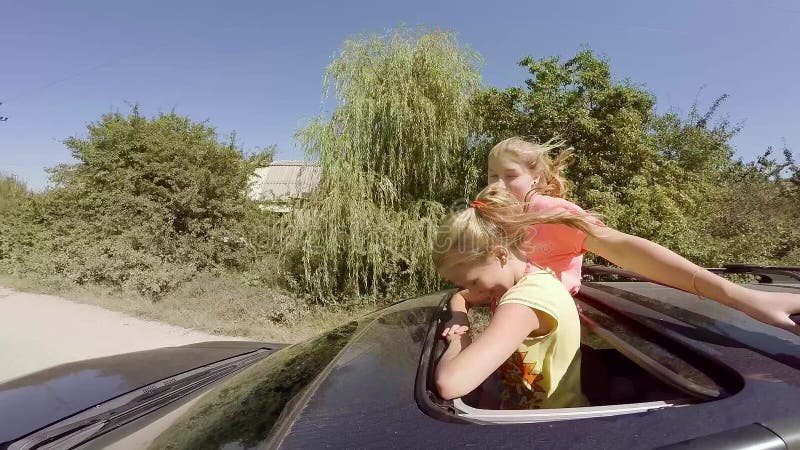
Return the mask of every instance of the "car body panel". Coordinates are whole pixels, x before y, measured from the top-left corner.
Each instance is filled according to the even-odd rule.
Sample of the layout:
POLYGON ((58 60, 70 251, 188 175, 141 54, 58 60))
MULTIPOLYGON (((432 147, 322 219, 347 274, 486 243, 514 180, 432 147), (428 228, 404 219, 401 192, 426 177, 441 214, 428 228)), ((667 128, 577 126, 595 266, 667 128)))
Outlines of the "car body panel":
MULTIPOLYGON (((713 301, 667 287, 648 283, 625 282, 621 283, 594 283, 590 285, 628 301, 627 308, 632 313, 658 320, 660 325, 679 334, 692 336, 699 344, 712 342, 729 349, 742 348, 761 354, 800 370, 800 336, 759 322, 736 310, 721 305, 713 301)), ((791 287, 755 284, 747 286, 752 289, 782 292, 793 292, 791 287)))
POLYGON ((285 345, 243 341, 216 341, 176 347, 170 347, 111 356, 64 364, 8 381, 0 385, 0 443, 15 439, 98 404, 144 386, 199 367, 263 348, 277 350, 285 345))
MULTIPOLYGON (((402 319, 394 318, 389 322, 407 324, 403 327, 378 321, 344 352, 327 377, 294 420, 287 433, 278 440, 282 448, 387 446, 392 447, 434 446, 438 448, 489 447, 592 448, 652 448, 763 421, 795 416, 800 399, 800 373, 794 363, 800 352, 800 348, 781 331, 764 326, 765 331, 753 331, 753 320, 721 305, 704 305, 710 316, 689 311, 692 315, 667 316, 666 312, 676 313, 679 309, 666 302, 650 313, 653 319, 671 324, 672 330, 694 347, 714 357, 740 374, 746 382, 741 392, 721 400, 630 415, 548 423, 481 426, 448 422, 428 416, 419 408, 413 394, 420 349, 418 333, 427 328, 430 316, 435 310, 428 301, 412 300, 402 319)), ((642 313, 632 301, 624 306, 633 314, 642 313)))
MULTIPOLYGON (((252 377, 276 374, 303 359, 297 345, 269 357, 210 390, 204 400, 169 419, 172 424, 155 444, 185 449, 171 437, 188 433, 224 433, 224 448, 411 447, 461 448, 465 447, 616 448, 636 449, 663 446, 757 423, 797 416, 800 398, 800 337, 762 324, 730 308, 673 289, 644 282, 585 282, 583 292, 604 296, 608 304, 644 326, 655 329, 673 341, 733 371, 744 387, 733 395, 720 400, 626 415, 554 422, 493 425, 471 424, 444 408, 419 400, 427 387, 425 372, 419 368, 430 365, 433 358, 423 352, 427 341, 436 339, 435 320, 452 291, 441 292, 405 301, 359 319, 325 367, 316 371, 305 389, 294 395, 269 430, 260 411, 265 397, 289 388, 288 384, 259 382, 252 377), (278 364, 275 370, 261 371, 259 365, 278 364), (224 403, 225 411, 219 414, 208 413, 224 403), (226 396, 235 396, 235 401, 222 402, 226 396), (236 381, 250 377, 246 384, 236 381), (203 423, 193 429, 191 423, 203 423), (192 422, 200 417, 206 422, 192 422)), ((796 292, 797 284, 751 286, 756 289, 796 292)), ((207 443, 208 448, 222 447, 204 438, 183 441, 207 443)), ((214 345, 204 345, 199 350, 214 351, 214 345)), ((325 342, 325 334, 314 341, 325 342)))

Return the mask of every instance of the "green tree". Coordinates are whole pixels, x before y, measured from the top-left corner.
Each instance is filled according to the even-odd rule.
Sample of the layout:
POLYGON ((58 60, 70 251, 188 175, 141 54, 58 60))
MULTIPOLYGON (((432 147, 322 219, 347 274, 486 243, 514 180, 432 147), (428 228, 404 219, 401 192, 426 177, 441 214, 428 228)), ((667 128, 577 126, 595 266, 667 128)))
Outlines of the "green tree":
POLYGON ((31 195, 25 183, 16 176, 14 175, 0 172, 0 213, 6 214, 14 210, 21 200, 31 195))
POLYGON ((433 289, 441 283, 430 262, 429 250, 433 233, 445 211, 444 206, 464 197, 480 175, 471 162, 474 155, 468 151, 471 135, 478 126, 471 100, 480 87, 476 54, 459 46, 452 34, 439 31, 425 33, 401 28, 380 36, 375 35, 347 41, 326 72, 327 86, 334 89, 339 103, 329 118, 318 118, 297 134, 309 157, 318 158, 322 169, 322 183, 317 193, 288 219, 283 262, 300 289, 323 303, 339 303, 343 299, 362 296, 395 298, 433 289))
POLYGON ((241 268, 250 260, 242 227, 245 217, 255 208, 246 197, 246 186, 253 167, 269 158, 269 151, 246 162, 233 140, 227 143, 219 142, 214 129, 203 123, 196 123, 172 113, 149 119, 141 116, 135 106, 127 116, 119 113, 105 115, 96 123, 89 125, 87 138, 72 137, 64 141, 78 163, 58 166, 50 171, 54 189, 33 198, 27 210, 27 222, 39 226, 42 234, 27 250, 30 256, 25 259, 25 268, 44 273, 60 274, 77 283, 99 283, 132 288, 155 298, 203 270, 241 268))
POLYGON ((768 148, 756 161, 748 163, 736 162, 729 170, 723 182, 725 192, 708 211, 702 228, 711 239, 711 245, 718 251, 722 261, 743 261, 767 264, 789 264, 800 265, 800 230, 797 226, 800 221, 800 186, 796 183, 798 168, 789 149, 783 148, 783 158, 775 157, 772 148, 768 148))
POLYGON ((565 175, 574 183, 572 199, 603 214, 608 224, 622 230, 660 243, 700 263, 715 264, 722 262, 719 251, 720 241, 709 235, 709 212, 718 209, 730 191, 727 181, 733 164, 730 140, 739 130, 725 120, 715 120, 717 111, 727 96, 722 96, 703 114, 694 106, 684 119, 673 113, 656 114, 654 97, 642 87, 628 80, 612 80, 609 63, 585 49, 565 62, 553 57, 540 59, 526 58, 519 63, 532 75, 523 86, 501 90, 488 88, 476 98, 476 108, 483 120, 482 136, 484 153, 493 143, 510 136, 522 136, 541 141, 559 135, 575 148, 574 160, 565 175))
POLYGON ((22 237, 21 232, 23 228, 22 219, 22 212, 30 198, 31 194, 24 182, 12 174, 8 174, 0 173, 0 267, 7 266, 10 258, 15 254, 14 251, 19 245, 17 244, 22 237))

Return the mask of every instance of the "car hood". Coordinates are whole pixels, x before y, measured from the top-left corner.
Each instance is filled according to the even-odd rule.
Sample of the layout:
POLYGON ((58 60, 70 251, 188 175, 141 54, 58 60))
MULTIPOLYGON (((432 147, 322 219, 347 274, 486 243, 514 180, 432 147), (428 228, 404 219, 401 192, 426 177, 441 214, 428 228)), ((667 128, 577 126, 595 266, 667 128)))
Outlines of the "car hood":
POLYGON ((11 441, 98 404, 147 385, 193 369, 260 349, 278 350, 285 345, 240 341, 213 341, 177 347, 170 347, 124 354, 64 364, 8 381, 0 385, 0 443, 11 441))

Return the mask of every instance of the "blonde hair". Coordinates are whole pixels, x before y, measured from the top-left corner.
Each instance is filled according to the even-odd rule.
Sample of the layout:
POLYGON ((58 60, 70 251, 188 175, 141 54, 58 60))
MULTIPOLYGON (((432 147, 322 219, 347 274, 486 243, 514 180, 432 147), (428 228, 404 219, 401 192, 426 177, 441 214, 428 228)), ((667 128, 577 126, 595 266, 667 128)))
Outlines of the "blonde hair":
POLYGON ((509 191, 491 184, 480 192, 469 208, 453 214, 440 226, 434 243, 433 254, 434 265, 440 274, 459 263, 479 260, 488 257, 496 246, 525 251, 527 246, 526 240, 528 227, 538 224, 561 224, 577 228, 591 235, 588 225, 593 221, 594 215, 590 213, 581 215, 564 212, 552 213, 530 212, 526 210, 525 205, 521 202, 509 191))
POLYGON ((541 172, 544 177, 546 185, 545 189, 540 193, 555 197, 564 197, 570 187, 570 183, 563 177, 562 173, 573 154, 574 149, 566 145, 564 140, 553 138, 543 143, 530 142, 518 137, 513 137, 501 141, 492 148, 489 154, 489 159, 496 158, 508 157, 526 166, 530 170, 536 169, 541 172), (551 158, 550 151, 560 149, 555 158, 551 158))

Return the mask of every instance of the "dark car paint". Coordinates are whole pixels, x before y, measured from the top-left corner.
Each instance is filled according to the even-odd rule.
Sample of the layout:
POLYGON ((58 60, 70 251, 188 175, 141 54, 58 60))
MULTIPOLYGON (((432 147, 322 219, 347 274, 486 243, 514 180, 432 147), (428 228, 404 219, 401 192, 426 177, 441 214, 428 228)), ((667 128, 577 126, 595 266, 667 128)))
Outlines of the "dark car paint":
MULTIPOLYGON (((591 285, 600 290, 621 297, 614 303, 625 304, 626 310, 641 320, 652 319, 666 331, 682 336, 686 336, 702 342, 714 343, 727 348, 740 348, 764 355, 770 358, 800 370, 800 336, 767 325, 754 320, 734 309, 722 307, 717 303, 665 287, 644 283, 599 283, 591 285)), ((750 285, 752 289, 791 292, 789 289, 766 285, 750 285)))
POLYGON ((0 443, 13 440, 100 403, 144 386, 189 370, 262 348, 279 349, 285 345, 243 341, 214 341, 178 347, 170 347, 124 354, 65 364, 0 384, 0 443))
MULTIPOLYGON (((285 435, 275 437, 282 448, 332 447, 414 447, 461 448, 466 446, 503 448, 530 446, 537 448, 652 448, 760 422, 797 416, 800 402, 800 372, 793 363, 800 355, 800 346, 777 330, 762 331, 749 318, 732 315, 724 307, 704 305, 717 311, 718 318, 701 315, 690 309, 673 318, 663 313, 675 313, 676 309, 663 304, 659 311, 648 311, 648 317, 667 325, 688 344, 716 358, 739 373, 746 380, 742 391, 726 399, 678 408, 672 408, 631 415, 548 423, 484 426, 449 423, 426 415, 417 404, 413 395, 421 346, 420 334, 424 334, 440 299, 428 297, 407 302, 406 310, 398 310, 373 323, 358 340, 343 351, 329 374, 306 404, 297 406, 299 412, 285 435), (725 321, 726 315, 736 319, 725 321)), ((641 313, 635 303, 622 301, 617 306, 636 314, 641 313)), ((658 302, 638 295, 643 303, 658 302)))
MULTIPOLYGON (((744 380, 744 388, 733 396, 717 401, 630 415, 538 424, 480 425, 466 424, 442 408, 421 402, 415 391, 424 393, 427 386, 416 385, 416 380, 427 378, 420 370, 420 357, 427 339, 436 339, 431 324, 450 293, 439 293, 402 302, 362 320, 359 331, 305 392, 290 402, 270 435, 255 447, 308 448, 352 448, 375 447, 405 448, 520 447, 551 448, 650 448, 672 444, 761 422, 797 416, 800 395, 800 337, 763 325, 733 310, 684 293, 648 283, 616 283, 586 283, 587 287, 615 294, 613 306, 636 320, 659 328, 666 334, 736 371, 744 380)), ((793 291, 795 286, 758 285, 757 289, 793 291)), ((247 414, 241 414, 236 420, 248 420, 247 414)))

